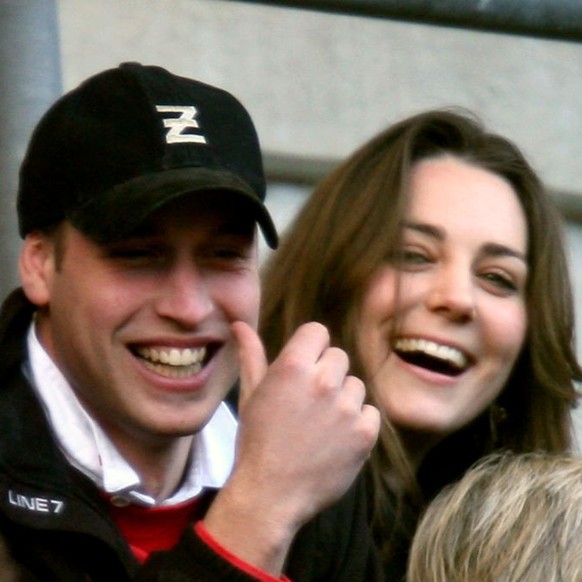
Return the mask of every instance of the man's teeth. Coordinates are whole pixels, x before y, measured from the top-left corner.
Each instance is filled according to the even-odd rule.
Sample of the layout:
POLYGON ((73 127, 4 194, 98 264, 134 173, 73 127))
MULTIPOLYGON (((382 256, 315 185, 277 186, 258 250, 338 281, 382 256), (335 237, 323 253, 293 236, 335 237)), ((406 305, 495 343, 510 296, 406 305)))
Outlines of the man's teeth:
POLYGON ((446 361, 460 369, 465 368, 469 362, 462 352, 452 347, 439 344, 425 339, 401 338, 396 341, 395 348, 402 352, 421 352, 431 357, 437 358, 446 361))
POLYGON ((175 348, 160 349, 144 347, 137 350, 138 354, 143 358, 152 362, 159 362, 163 364, 167 364, 173 366, 187 366, 196 363, 201 363, 206 355, 206 347, 181 349, 175 348))
POLYGON ((137 349, 137 353, 142 359, 145 365, 156 372, 169 377, 183 377, 195 374, 200 371, 203 362, 206 356, 206 347, 181 349, 175 348, 156 348, 142 347, 137 349))

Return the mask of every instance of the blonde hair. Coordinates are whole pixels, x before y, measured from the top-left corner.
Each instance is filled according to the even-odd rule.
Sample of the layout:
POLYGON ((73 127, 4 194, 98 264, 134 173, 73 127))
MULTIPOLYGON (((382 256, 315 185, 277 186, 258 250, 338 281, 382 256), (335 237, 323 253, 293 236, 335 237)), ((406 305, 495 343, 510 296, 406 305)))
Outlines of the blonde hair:
POLYGON ((407 582, 571 582, 582 579, 582 459, 564 454, 526 453, 521 455, 509 454, 486 457, 466 473, 458 483, 443 490, 428 507, 417 528, 410 554, 407 582))

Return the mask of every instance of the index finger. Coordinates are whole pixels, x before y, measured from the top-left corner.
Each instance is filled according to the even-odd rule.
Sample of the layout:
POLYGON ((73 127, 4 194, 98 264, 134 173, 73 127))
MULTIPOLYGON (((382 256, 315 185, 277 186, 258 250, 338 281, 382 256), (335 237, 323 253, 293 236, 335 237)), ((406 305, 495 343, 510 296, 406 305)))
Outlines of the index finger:
POLYGON ((257 385, 261 382, 265 375, 268 367, 267 359, 263 345, 258 335, 254 329, 243 321, 238 321, 231 324, 231 329, 239 347, 240 380, 239 409, 241 409, 249 399, 257 385))

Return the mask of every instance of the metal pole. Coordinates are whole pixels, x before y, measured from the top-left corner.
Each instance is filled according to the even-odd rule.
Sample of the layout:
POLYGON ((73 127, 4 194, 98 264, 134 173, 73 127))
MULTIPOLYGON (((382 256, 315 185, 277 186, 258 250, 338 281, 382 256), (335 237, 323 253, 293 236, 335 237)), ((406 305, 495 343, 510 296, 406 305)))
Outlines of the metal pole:
POLYGON ((235 0, 239 1, 318 10, 363 16, 369 16, 436 25, 467 28, 475 30, 540 37, 550 39, 582 42, 582 0, 576 0, 235 0))
POLYGON ((17 230, 15 199, 18 177, 18 169, 32 130, 42 114, 61 93, 61 77, 56 0, 0 0, 0 248, 0 293, 1 297, 18 284, 17 269, 17 258, 20 246, 17 230))

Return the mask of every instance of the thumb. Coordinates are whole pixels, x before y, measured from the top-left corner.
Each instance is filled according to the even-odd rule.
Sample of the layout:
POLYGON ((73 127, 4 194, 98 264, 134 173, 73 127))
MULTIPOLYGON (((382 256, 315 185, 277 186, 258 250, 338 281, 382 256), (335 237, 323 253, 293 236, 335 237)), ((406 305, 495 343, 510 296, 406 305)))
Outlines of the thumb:
POLYGON ((240 381, 239 410, 243 408, 250 398, 255 388, 263 379, 266 374, 268 363, 263 345, 256 331, 249 325, 241 321, 237 321, 232 324, 231 329, 239 347, 240 381))

